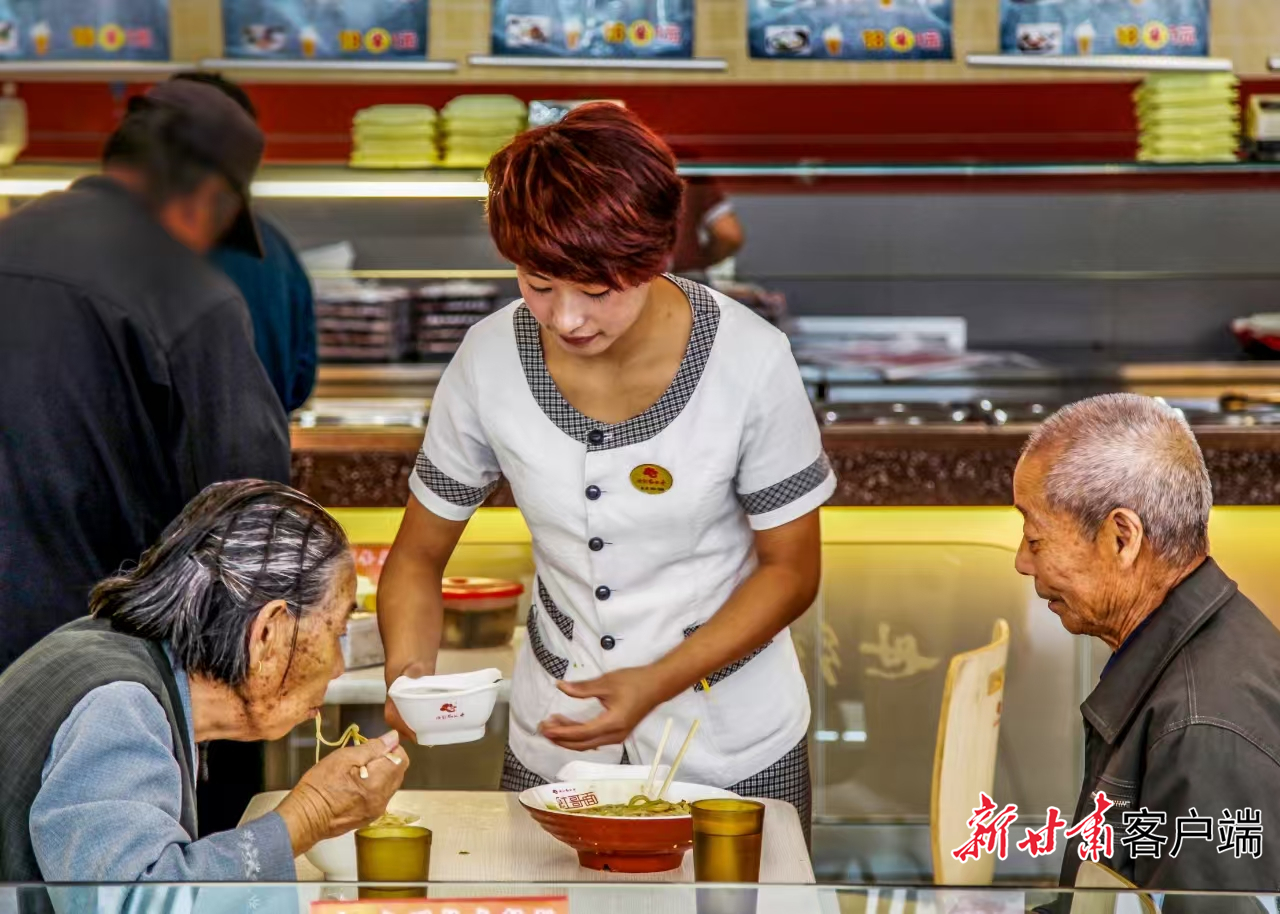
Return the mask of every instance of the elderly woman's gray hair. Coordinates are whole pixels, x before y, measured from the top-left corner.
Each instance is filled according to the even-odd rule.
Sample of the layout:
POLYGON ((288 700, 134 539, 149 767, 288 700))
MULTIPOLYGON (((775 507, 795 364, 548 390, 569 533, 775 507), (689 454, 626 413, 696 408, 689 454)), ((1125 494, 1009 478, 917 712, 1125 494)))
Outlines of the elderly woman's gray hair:
POLYGON ((1159 400, 1134 394, 1108 394, 1079 401, 1056 412, 1033 433, 1023 452, 1048 456, 1051 466, 1045 478, 1045 498, 1051 506, 1073 516, 1087 535, 1094 536, 1112 511, 1124 507, 1138 514, 1155 556, 1177 567, 1190 563, 1208 553, 1208 524, 1212 498, 1210 479, 1198 443, 1181 413, 1159 400))
POLYGON ((96 616, 111 619, 115 628, 167 643, 187 672, 236 686, 243 683, 248 675, 250 627, 263 605, 282 599, 296 621, 322 605, 336 570, 350 555, 344 530, 324 509, 299 492, 278 483, 246 480, 210 485, 190 503, 134 568, 102 581, 90 595, 90 611, 96 616))

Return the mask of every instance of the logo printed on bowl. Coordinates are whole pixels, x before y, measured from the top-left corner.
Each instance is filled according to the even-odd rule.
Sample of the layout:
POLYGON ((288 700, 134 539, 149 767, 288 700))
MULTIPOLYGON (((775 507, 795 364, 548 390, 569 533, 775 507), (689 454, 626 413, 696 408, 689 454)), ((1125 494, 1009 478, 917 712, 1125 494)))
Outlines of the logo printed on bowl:
POLYGON ((572 794, 568 796, 557 798, 557 803, 561 809, 580 809, 595 806, 599 803, 596 793, 587 793, 585 794, 572 794))
POLYGON ((457 708, 455 704, 450 703, 446 703, 441 706, 440 711, 449 714, 456 712, 457 708))

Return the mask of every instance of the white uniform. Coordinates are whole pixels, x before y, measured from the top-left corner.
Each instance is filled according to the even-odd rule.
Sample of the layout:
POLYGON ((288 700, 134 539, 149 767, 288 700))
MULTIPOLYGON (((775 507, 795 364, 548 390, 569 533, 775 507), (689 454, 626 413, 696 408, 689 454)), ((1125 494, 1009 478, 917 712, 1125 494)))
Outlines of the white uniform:
MULTIPOLYGON (((583 416, 562 397, 545 366, 537 322, 523 302, 517 301, 473 327, 445 372, 433 401, 424 446, 410 481, 413 493, 430 512, 452 520, 467 520, 504 475, 532 533, 537 579, 525 645, 517 660, 511 692, 510 747, 522 765, 549 781, 571 759, 619 762, 623 746, 574 754, 537 735, 538 723, 555 714, 585 721, 600 711, 599 703, 569 699, 556 688, 556 679, 589 680, 612 670, 647 665, 671 651, 714 615, 755 568, 752 532, 783 525, 819 507, 834 491, 835 479, 822 448, 820 432, 786 336, 739 303, 696 284, 678 279, 694 310, 687 353, 669 389, 644 414, 611 426, 583 416)), ((674 717, 677 740, 697 717, 703 724, 681 767, 682 779, 727 788, 780 761, 805 738, 810 716, 808 692, 787 630, 754 654, 709 676, 710 691, 699 684, 654 711, 624 744, 631 763, 650 763, 667 716, 674 717)))

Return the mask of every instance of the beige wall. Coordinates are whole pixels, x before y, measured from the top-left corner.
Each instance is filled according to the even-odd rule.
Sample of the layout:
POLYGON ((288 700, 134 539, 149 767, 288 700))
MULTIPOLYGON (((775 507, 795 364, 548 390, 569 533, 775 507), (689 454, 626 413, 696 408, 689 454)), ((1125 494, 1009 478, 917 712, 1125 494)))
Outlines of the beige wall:
MULTIPOLYGON (((420 77, 425 81, 510 82, 523 81, 580 83, 599 82, 735 82, 758 83, 797 82, 850 82, 880 80, 923 80, 942 81, 1062 79, 1062 73, 970 69, 962 63, 850 63, 798 61, 752 61, 746 47, 747 0, 697 0, 697 55, 726 59, 727 73, 660 73, 473 68, 466 64, 467 55, 488 52, 490 5, 486 0, 430 0, 430 55, 436 59, 457 61, 461 66, 457 74, 420 77)), ((1268 56, 1280 54, 1280 0, 1213 0, 1211 55, 1233 59, 1241 75, 1265 74, 1268 56)), ((222 46, 220 0, 171 0, 174 20, 174 59, 187 60, 221 56, 222 46)), ((999 0, 955 0, 955 42, 957 62, 970 53, 994 51, 997 47, 999 0)))

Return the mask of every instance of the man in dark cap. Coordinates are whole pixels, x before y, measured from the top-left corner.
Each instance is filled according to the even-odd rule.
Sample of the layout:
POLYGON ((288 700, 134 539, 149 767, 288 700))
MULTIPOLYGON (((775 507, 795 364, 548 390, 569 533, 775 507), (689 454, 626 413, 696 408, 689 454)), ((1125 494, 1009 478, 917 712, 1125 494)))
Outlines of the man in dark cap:
MULTIPOLYGON (((309 279, 286 234, 256 211, 254 216, 263 248, 263 256, 259 257, 228 246, 221 246, 213 252, 212 259, 234 282, 245 299, 252 320, 255 348, 287 413, 300 408, 310 396, 315 383, 317 370, 317 343, 313 293, 309 279)), ((218 74, 205 70, 178 73, 173 79, 201 82, 219 89, 256 120, 257 112, 252 100, 240 86, 218 74)))
POLYGON ((130 101, 128 112, 105 146, 102 173, 30 203, 0 223, 0 469, 0 671, 58 625, 85 614, 90 586, 142 552, 195 494, 213 481, 249 477, 288 481, 289 442, 286 416, 254 350, 246 304, 233 284, 206 260, 206 253, 221 243, 261 256, 261 245, 249 207, 249 189, 265 143, 252 118, 214 86, 171 80, 130 101))

